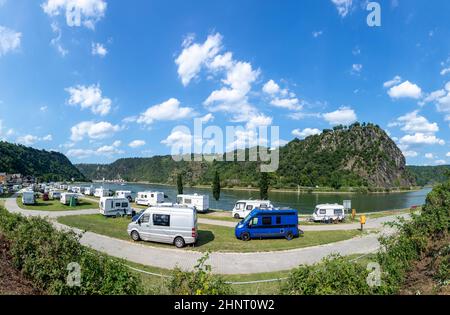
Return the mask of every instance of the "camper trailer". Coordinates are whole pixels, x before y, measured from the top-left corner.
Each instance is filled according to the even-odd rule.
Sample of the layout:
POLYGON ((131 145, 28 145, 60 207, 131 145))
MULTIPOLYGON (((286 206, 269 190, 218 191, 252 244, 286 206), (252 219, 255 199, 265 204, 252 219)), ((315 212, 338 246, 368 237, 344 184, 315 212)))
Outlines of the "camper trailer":
POLYGON ((36 201, 35 200, 35 195, 33 191, 24 191, 22 194, 22 204, 25 205, 34 205, 36 201))
POLYGON ((177 203, 181 205, 185 205, 189 207, 195 207, 196 210, 200 212, 205 212, 209 210, 209 196, 207 195, 201 195, 195 194, 191 195, 183 194, 177 196, 177 203))
POLYGON ((132 197, 132 192, 130 191, 116 191, 116 194, 115 194, 117 198, 124 198, 128 199, 129 202, 132 202, 133 198, 132 197))
POLYGON ((271 201, 267 200, 240 200, 238 201, 237 201, 232 211, 232 216, 236 219, 245 218, 252 210, 256 208, 263 209, 272 209, 273 207, 271 201))
POLYGON ((49 195, 50 199, 61 199, 61 193, 62 192, 58 191, 52 190, 54 191, 50 191, 49 195))
POLYGON ((75 199, 78 204, 78 194, 74 193, 62 193, 61 195, 60 202, 65 205, 69 205, 70 203, 71 198, 75 198, 75 199))
POLYGON ((94 195, 94 191, 95 191, 93 187, 85 187, 84 190, 84 195, 88 196, 92 196, 94 195))
POLYGON ((198 236, 197 217, 196 209, 181 206, 167 207, 158 207, 151 207, 146 210, 132 222, 128 226, 127 232, 135 242, 140 240, 170 244, 174 244, 177 248, 181 248, 189 244, 195 244, 198 236))
POLYGON ((317 205, 314 211, 312 218, 313 221, 317 222, 321 221, 324 222, 339 221, 343 221, 345 218, 345 214, 344 207, 343 205, 335 204, 320 204, 322 205, 317 205))
POLYGON ((133 216, 133 211, 127 198, 106 197, 102 197, 99 202, 100 212, 103 215, 108 217, 112 216, 116 217, 123 216, 133 216))
POLYGON ((80 194, 81 192, 81 187, 75 186, 74 187, 73 186, 71 190, 73 193, 80 194))
POLYGON ((151 206, 155 206, 159 204, 164 202, 164 193, 162 192, 138 192, 135 200, 136 204, 140 205, 151 206))
POLYGON ((110 191, 108 189, 102 188, 96 188, 94 194, 94 196, 100 198, 105 197, 109 197, 110 195, 110 191))

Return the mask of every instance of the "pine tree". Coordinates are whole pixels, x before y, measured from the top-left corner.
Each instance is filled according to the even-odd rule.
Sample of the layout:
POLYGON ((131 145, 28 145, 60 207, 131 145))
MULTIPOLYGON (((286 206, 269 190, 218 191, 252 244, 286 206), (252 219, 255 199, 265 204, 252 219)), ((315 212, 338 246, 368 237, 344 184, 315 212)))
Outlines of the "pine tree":
POLYGON ((183 194, 183 186, 182 175, 180 174, 178 174, 177 179, 177 184, 178 194, 183 194))
POLYGON ((260 180, 259 184, 260 192, 260 196, 261 200, 268 200, 269 181, 269 178, 268 173, 264 172, 263 171, 260 175, 260 180))
POLYGON ((220 183, 220 179, 218 171, 216 169, 213 182, 213 196, 217 202, 220 198, 220 192, 221 188, 220 183))

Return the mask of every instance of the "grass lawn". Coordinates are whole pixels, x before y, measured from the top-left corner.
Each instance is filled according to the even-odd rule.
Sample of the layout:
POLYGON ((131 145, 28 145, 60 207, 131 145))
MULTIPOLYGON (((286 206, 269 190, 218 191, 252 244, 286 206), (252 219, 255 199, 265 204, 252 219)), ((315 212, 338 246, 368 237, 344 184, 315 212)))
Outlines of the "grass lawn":
POLYGON ((0 207, 4 207, 5 201, 6 200, 1 200, 0 198, 0 207))
MULTIPOLYGON (((247 252, 270 251, 285 250, 325 244, 350 239, 362 233, 356 230, 344 231, 320 231, 308 232, 302 237, 289 241, 282 239, 253 240, 246 243, 235 238, 233 228, 199 224, 199 239, 195 247, 190 246, 186 248, 187 250, 206 251, 233 252, 247 252)), ((132 242, 126 231, 127 226, 131 219, 124 218, 107 218, 99 214, 97 215, 90 215, 70 216, 58 218, 59 222, 70 226, 108 236, 125 240, 132 242)), ((173 245, 162 244, 147 242, 142 242, 142 244, 168 248, 174 248, 173 245)))
POLYGON ((66 211, 73 210, 94 209, 98 209, 98 204, 99 203, 84 199, 79 199, 77 207, 70 207, 66 205, 61 204, 59 200, 42 201, 42 199, 37 199, 35 205, 23 205, 21 197, 17 197, 17 203, 20 208, 27 210, 51 211, 66 211))

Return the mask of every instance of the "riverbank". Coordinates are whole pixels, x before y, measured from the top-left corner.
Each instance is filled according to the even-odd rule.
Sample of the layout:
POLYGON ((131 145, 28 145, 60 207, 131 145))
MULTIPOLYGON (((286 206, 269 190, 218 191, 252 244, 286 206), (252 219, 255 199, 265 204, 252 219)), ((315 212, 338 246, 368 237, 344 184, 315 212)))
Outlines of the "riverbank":
MULTIPOLYGON (((300 189, 280 188, 273 188, 269 189, 269 192, 274 193, 285 193, 308 194, 338 194, 336 195, 345 194, 386 194, 403 193, 419 191, 426 187, 415 186, 408 189, 400 189, 390 190, 386 191, 383 187, 373 188, 373 189, 378 191, 370 191, 370 188, 367 188, 367 191, 361 191, 361 187, 347 187, 341 190, 337 190, 327 187, 320 188, 306 187, 301 187, 300 189)), ((228 191, 242 191, 259 192, 259 188, 255 187, 221 187, 221 190, 228 191)), ((163 186, 172 188, 177 186, 175 184, 161 183, 150 182, 142 181, 138 181, 134 182, 126 182, 122 184, 130 184, 153 185, 163 186)), ((183 187, 193 189, 211 189, 211 185, 196 185, 194 186, 186 185, 183 187)), ((93 183, 100 184, 104 183, 107 184, 113 184, 120 185, 121 183, 107 182, 97 181, 93 181, 93 183)))

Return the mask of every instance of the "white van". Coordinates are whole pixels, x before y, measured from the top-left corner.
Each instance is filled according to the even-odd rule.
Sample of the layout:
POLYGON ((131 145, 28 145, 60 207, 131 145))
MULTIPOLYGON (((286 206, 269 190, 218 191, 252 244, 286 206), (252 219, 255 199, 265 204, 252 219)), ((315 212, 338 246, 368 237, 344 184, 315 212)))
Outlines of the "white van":
POLYGON ((170 244, 174 244, 177 248, 181 248, 189 244, 195 244, 198 237, 197 214, 195 209, 181 206, 176 206, 172 207, 151 207, 146 210, 134 221, 128 225, 127 232, 135 242, 141 240, 170 244))
POLYGON ((151 192, 147 191, 149 192, 138 192, 135 201, 136 205, 154 206, 164 202, 164 193, 162 192, 151 192))
POLYGON ((62 193, 61 196, 60 200, 61 204, 68 205, 70 204, 70 201, 72 197, 76 199, 76 200, 78 204, 78 194, 74 193, 62 193))
POLYGON ((34 205, 36 201, 35 200, 35 195, 33 191, 24 191, 22 194, 22 204, 25 205, 34 205))
POLYGON ((312 220, 316 222, 321 221, 327 222, 332 221, 343 221, 345 218, 345 214, 344 207, 343 205, 335 204, 320 204, 322 205, 317 205, 314 211, 312 218, 312 220))
POLYGON ((93 196, 94 194, 94 188, 92 187, 85 187, 84 190, 84 195, 89 196, 93 196))
POLYGON ((106 197, 110 196, 110 191, 108 189, 100 188, 96 188, 94 194, 94 196, 99 198, 106 197))
POLYGON ((61 194, 63 194, 59 191, 51 190, 53 191, 50 191, 49 195, 50 199, 59 199, 61 198, 61 194))
POLYGON ((105 197, 101 197, 99 204, 100 209, 100 213, 105 216, 112 216, 116 217, 123 216, 130 216, 134 213, 127 198, 105 197))
POLYGON ((116 191, 116 194, 115 194, 117 198, 124 198, 128 199, 129 202, 132 202, 132 192, 130 191, 116 191))
POLYGON ((195 207, 196 210, 200 212, 205 212, 210 209, 209 208, 209 196, 207 195, 200 195, 196 194, 190 195, 187 194, 177 195, 177 203, 181 205, 184 205, 190 207, 195 207))
POLYGON ((270 209, 274 208, 270 200, 240 200, 238 201, 237 201, 232 211, 232 216, 236 219, 245 218, 252 210, 256 208, 263 209, 270 209))

